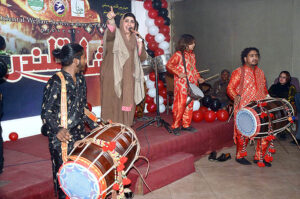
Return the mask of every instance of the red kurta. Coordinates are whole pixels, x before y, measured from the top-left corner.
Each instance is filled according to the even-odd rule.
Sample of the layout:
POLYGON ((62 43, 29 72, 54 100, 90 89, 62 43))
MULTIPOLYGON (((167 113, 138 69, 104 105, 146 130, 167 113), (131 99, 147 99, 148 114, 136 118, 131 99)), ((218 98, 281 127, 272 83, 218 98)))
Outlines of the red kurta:
MULTIPOLYGON (((182 121, 182 126, 185 128, 189 127, 192 120, 193 108, 193 100, 186 108, 187 96, 188 98, 187 88, 187 84, 186 77, 182 78, 178 76, 180 73, 185 73, 181 51, 177 51, 169 60, 166 66, 168 71, 174 74, 174 92, 173 115, 173 121, 172 128, 176 128, 180 127, 182 121)), ((198 80, 200 76, 196 68, 196 62, 195 55, 193 51, 184 51, 184 53, 186 64, 187 73, 190 84, 194 84, 198 85, 198 80)))
MULTIPOLYGON (((237 95, 241 95, 241 99, 238 105, 234 107, 234 112, 235 118, 238 111, 252 101, 255 101, 265 99, 268 93, 266 85, 266 79, 264 73, 261 69, 256 66, 253 68, 245 65, 238 68, 232 73, 227 89, 227 93, 230 98, 234 99, 237 95), (242 73, 242 67, 244 67, 244 76, 242 73), (241 82, 244 77, 244 83, 241 82)), ((237 146, 237 153, 236 155, 237 159, 241 158, 247 155, 245 148, 247 144, 249 139, 245 137, 241 134, 235 126, 234 133, 234 140, 237 146)), ((261 159, 258 157, 264 156, 269 142, 264 139, 258 139, 255 157, 256 160, 261 159)))

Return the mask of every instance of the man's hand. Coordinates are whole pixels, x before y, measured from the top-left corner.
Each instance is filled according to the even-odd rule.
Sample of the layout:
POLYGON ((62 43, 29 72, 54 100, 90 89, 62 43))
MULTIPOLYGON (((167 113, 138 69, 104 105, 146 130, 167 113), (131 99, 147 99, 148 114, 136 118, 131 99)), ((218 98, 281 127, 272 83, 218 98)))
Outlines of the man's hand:
POLYGON ((201 76, 198 80, 199 83, 201 84, 205 82, 205 81, 201 76))
POLYGON ((183 78, 187 76, 186 75, 185 73, 181 73, 177 76, 179 76, 179 78, 183 78))
POLYGON ((235 107, 239 105, 241 98, 240 94, 239 96, 238 94, 234 99, 234 105, 235 107))
POLYGON ((66 142, 67 144, 70 140, 71 142, 72 135, 70 135, 69 131, 67 129, 63 128, 61 128, 57 134, 56 137, 62 142, 66 142))
POLYGON ((114 19, 116 15, 113 10, 113 9, 112 5, 110 8, 112 9, 107 13, 107 17, 109 21, 110 20, 114 19))

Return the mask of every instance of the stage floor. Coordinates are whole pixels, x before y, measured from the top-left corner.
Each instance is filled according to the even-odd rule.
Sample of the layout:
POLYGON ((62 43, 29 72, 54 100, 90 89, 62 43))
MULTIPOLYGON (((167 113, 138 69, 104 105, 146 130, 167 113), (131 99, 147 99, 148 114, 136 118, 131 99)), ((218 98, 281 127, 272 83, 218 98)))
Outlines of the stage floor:
MULTIPOLYGON (((14 142, 4 142, 4 156, 5 160, 4 167, 4 171, 0 176, 0 198, 17 198, 21 199, 30 198, 54 198, 50 155, 48 149, 48 138, 41 135, 37 135, 31 137, 20 139, 14 142)), ((192 123, 192 126, 200 131, 194 133, 184 132, 179 136, 170 135, 165 128, 156 126, 156 123, 136 132, 138 138, 141 146, 141 155, 145 156, 152 162, 165 159, 173 155, 182 153, 187 154, 191 154, 196 160, 214 150, 219 150, 225 147, 233 146, 233 122, 228 123, 216 121, 212 123, 202 122, 198 123, 192 123)), ((162 118, 171 124, 172 119, 171 115, 162 114, 162 118)), ((140 126, 146 122, 138 122, 134 125, 134 129, 140 126)))

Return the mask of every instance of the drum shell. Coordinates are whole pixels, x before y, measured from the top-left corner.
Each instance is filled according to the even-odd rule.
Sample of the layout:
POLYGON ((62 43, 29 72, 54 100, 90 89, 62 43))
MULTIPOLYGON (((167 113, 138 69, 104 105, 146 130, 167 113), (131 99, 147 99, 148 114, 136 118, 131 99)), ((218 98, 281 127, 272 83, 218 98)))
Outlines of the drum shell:
MULTIPOLYGON (((285 100, 281 99, 269 98, 271 99, 265 99, 260 101, 261 103, 266 102, 266 104, 263 108, 268 112, 272 113, 274 118, 270 118, 271 124, 272 124, 272 128, 274 132, 273 135, 275 135, 278 133, 284 131, 278 129, 290 127, 290 123, 288 119, 281 121, 276 121, 276 120, 293 116, 294 112, 293 107, 285 100), (280 110, 272 111, 272 109, 276 109, 276 108, 280 110), (290 111, 287 110, 283 107, 287 107, 290 111), (282 107, 281 109, 278 107, 282 107)), ((261 114, 261 109, 258 105, 258 101, 252 101, 245 107, 244 108, 256 113, 258 115, 255 117, 257 121, 257 124, 261 124, 257 129, 254 135, 250 136, 250 138, 262 138, 268 136, 269 126, 268 127, 269 121, 269 117, 260 117, 259 114, 261 114)))
MULTIPOLYGON (((95 159, 95 166, 100 170, 103 175, 110 169, 112 168, 114 164, 113 159, 108 152, 103 152, 101 147, 97 145, 92 143, 85 149, 86 144, 79 148, 79 147, 75 148, 70 157, 72 157, 71 162, 74 157, 79 157, 79 155, 93 163, 95 159), (97 158, 102 151, 103 153, 97 160, 97 158)), ((115 149, 119 154, 128 158, 127 162, 123 165, 125 166, 124 170, 126 174, 136 159, 139 152, 138 145, 136 144, 132 147, 127 155, 124 155, 125 152, 137 138, 125 132, 121 133, 120 137, 115 140, 116 144, 116 148, 115 149)), ((98 133, 103 130, 103 128, 95 132, 86 138, 93 138, 103 140, 107 142, 111 142, 121 131, 122 126, 113 126, 105 130, 100 134, 98 133)), ((107 188, 115 182, 115 169, 112 169, 104 178, 106 182, 107 188)), ((109 193, 110 189, 106 192, 109 193)))

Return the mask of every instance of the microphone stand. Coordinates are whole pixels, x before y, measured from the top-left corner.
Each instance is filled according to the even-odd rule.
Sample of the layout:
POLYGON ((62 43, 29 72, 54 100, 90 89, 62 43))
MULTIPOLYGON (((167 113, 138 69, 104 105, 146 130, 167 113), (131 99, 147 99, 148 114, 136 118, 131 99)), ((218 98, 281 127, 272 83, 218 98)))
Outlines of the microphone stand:
POLYGON ((155 122, 157 122, 157 127, 159 127, 163 126, 169 133, 173 133, 173 132, 169 123, 168 123, 161 118, 159 108, 159 99, 158 84, 158 76, 157 61, 158 60, 154 59, 155 76, 156 94, 156 106, 157 104, 156 116, 151 120, 139 127, 135 130, 139 131, 144 128, 150 125, 155 122))

